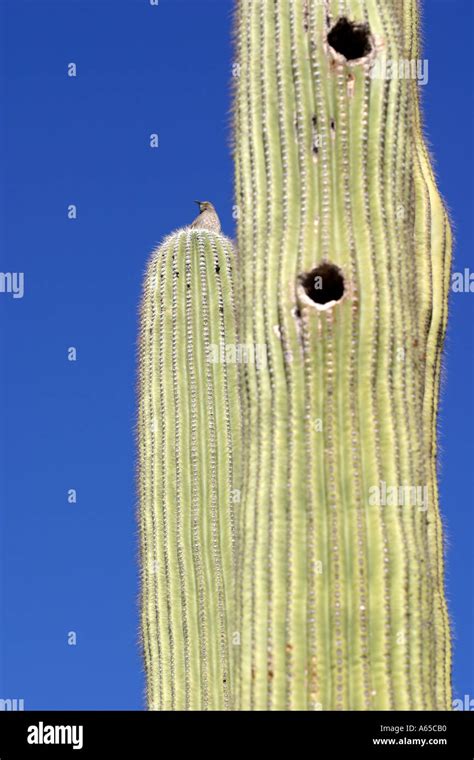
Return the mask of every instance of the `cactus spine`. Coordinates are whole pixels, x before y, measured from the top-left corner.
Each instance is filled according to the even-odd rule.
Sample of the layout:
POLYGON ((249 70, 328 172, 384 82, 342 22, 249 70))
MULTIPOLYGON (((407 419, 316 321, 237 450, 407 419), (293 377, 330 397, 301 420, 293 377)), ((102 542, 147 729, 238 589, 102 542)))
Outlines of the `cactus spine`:
POLYGON ((435 182, 422 132, 416 80, 409 77, 373 76, 375 67, 389 60, 413 62, 420 58, 417 0, 237 0, 236 43, 239 67, 235 96, 236 199, 239 207, 238 242, 241 273, 242 341, 267 346, 268 361, 266 367, 247 366, 244 387, 246 412, 238 601, 241 641, 235 692, 238 709, 450 709, 450 636, 443 582, 443 544, 436 478, 436 423, 441 357, 446 323, 451 247, 450 226, 435 182), (326 289, 329 271, 343 281, 344 295, 332 304, 317 303, 310 283, 318 276, 326 289), (328 44, 328 34, 341 17, 369 27, 347 27, 328 44), (353 60, 348 47, 357 32, 369 47, 353 60))
POLYGON ((237 544, 233 502, 238 489, 239 421, 237 366, 222 360, 224 346, 237 344, 232 287, 233 245, 221 234, 187 228, 169 236, 153 254, 147 267, 140 317, 138 451, 139 516, 141 553, 141 628, 147 680, 147 701, 150 709, 179 710, 231 709, 232 701, 231 636, 237 544))

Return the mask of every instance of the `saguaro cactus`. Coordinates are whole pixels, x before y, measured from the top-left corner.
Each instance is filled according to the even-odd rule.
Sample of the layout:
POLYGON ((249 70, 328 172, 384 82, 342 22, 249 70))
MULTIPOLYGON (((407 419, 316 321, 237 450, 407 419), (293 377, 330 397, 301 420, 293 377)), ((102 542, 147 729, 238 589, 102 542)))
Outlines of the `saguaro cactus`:
POLYGON ((239 414, 237 364, 229 362, 225 347, 237 344, 232 289, 233 248, 229 240, 220 234, 187 228, 170 235, 153 254, 147 267, 140 319, 139 370, 138 471, 141 560, 141 626, 147 681, 147 701, 150 709, 230 709, 232 705, 231 639, 233 630, 232 611, 237 544, 234 504, 239 499, 239 414))
POLYGON ((246 421, 243 472, 241 572, 238 599, 241 641, 236 690, 237 705, 242 709, 450 709, 450 635, 443 585, 443 546, 436 477, 436 420, 441 358, 447 312, 451 243, 450 226, 436 186, 422 133, 415 62, 420 58, 416 0, 238 0, 236 18, 235 150, 243 341, 268 346, 265 367, 247 366, 245 382, 246 421))

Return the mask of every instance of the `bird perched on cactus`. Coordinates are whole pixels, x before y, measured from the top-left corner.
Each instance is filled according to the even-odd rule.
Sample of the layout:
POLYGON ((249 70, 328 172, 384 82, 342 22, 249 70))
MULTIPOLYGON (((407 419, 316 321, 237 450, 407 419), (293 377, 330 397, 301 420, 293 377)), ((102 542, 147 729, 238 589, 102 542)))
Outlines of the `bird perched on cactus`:
POLYGON ((212 203, 208 201, 195 201, 198 205, 200 210, 199 214, 191 224, 190 226, 194 228, 204 228, 212 231, 218 233, 221 231, 221 224, 217 213, 212 203))

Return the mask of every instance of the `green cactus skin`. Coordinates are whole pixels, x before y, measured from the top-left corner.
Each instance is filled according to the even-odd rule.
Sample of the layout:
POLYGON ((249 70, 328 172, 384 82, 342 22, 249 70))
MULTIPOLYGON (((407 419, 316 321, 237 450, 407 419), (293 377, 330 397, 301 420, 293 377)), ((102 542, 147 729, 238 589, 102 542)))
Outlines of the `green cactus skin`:
POLYGON ((184 229, 170 235, 152 255, 146 272, 140 318, 139 363, 138 469, 141 564, 141 628, 147 683, 147 702, 150 710, 207 710, 232 708, 232 605, 237 552, 235 505, 238 495, 240 413, 237 365, 217 360, 211 348, 237 344, 232 287, 233 247, 228 239, 211 231, 184 229))
POLYGON ((241 643, 236 674, 237 709, 398 710, 450 709, 450 634, 444 588, 442 527, 438 507, 436 463, 436 425, 441 359, 447 315, 451 246, 450 225, 436 185, 422 130, 416 80, 371 78, 370 71, 376 59, 419 59, 418 10, 416 0, 238 0, 236 11, 235 155, 243 342, 267 345, 267 367, 246 367, 241 543, 238 600, 241 643), (337 57, 325 43, 329 30, 340 17, 369 24, 374 52, 356 64, 337 57), (341 269, 345 283, 344 299, 321 311, 305 296, 298 278, 327 260, 341 269), (429 504, 375 506, 368 495, 383 481, 389 486, 426 486, 429 504))

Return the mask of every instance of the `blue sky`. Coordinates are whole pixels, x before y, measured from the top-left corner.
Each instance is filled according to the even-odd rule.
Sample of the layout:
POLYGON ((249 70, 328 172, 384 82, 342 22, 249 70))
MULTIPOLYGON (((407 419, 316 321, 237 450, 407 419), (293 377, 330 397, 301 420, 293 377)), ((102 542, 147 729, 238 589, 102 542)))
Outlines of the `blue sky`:
MULTIPOLYGON (((0 698, 24 698, 26 709, 143 709, 144 682, 138 648, 136 535, 134 478, 135 354, 138 300, 146 258, 163 235, 193 219, 193 198, 214 198, 227 234, 233 234, 230 144, 231 0, 163 0, 154 8, 145 0, 0 0, 0 98, 4 107, 0 127, 0 271, 25 272, 25 295, 21 300, 0 294, 0 496, 1 500, 0 595, 0 698), (160 148, 149 148, 149 134, 158 133, 160 148), (77 220, 67 219, 68 204, 77 205, 77 220), (77 504, 67 503, 68 488, 77 490, 77 504), (77 77, 66 76, 69 62, 77 63, 77 77), (68 361, 68 347, 77 349, 77 361, 68 361), (69 631, 76 632, 77 645, 68 646, 69 631)), ((447 586, 454 633, 454 695, 474 697, 473 544, 474 293, 452 295, 442 398, 440 480, 447 549, 447 586)), ((455 271, 472 266, 473 208, 472 98, 470 92, 472 0, 425 0, 424 28, 425 54, 429 61, 429 83, 424 89, 425 121, 442 192, 450 206, 456 233, 455 271), (446 30, 456 28, 455 56, 446 45, 446 30)))

